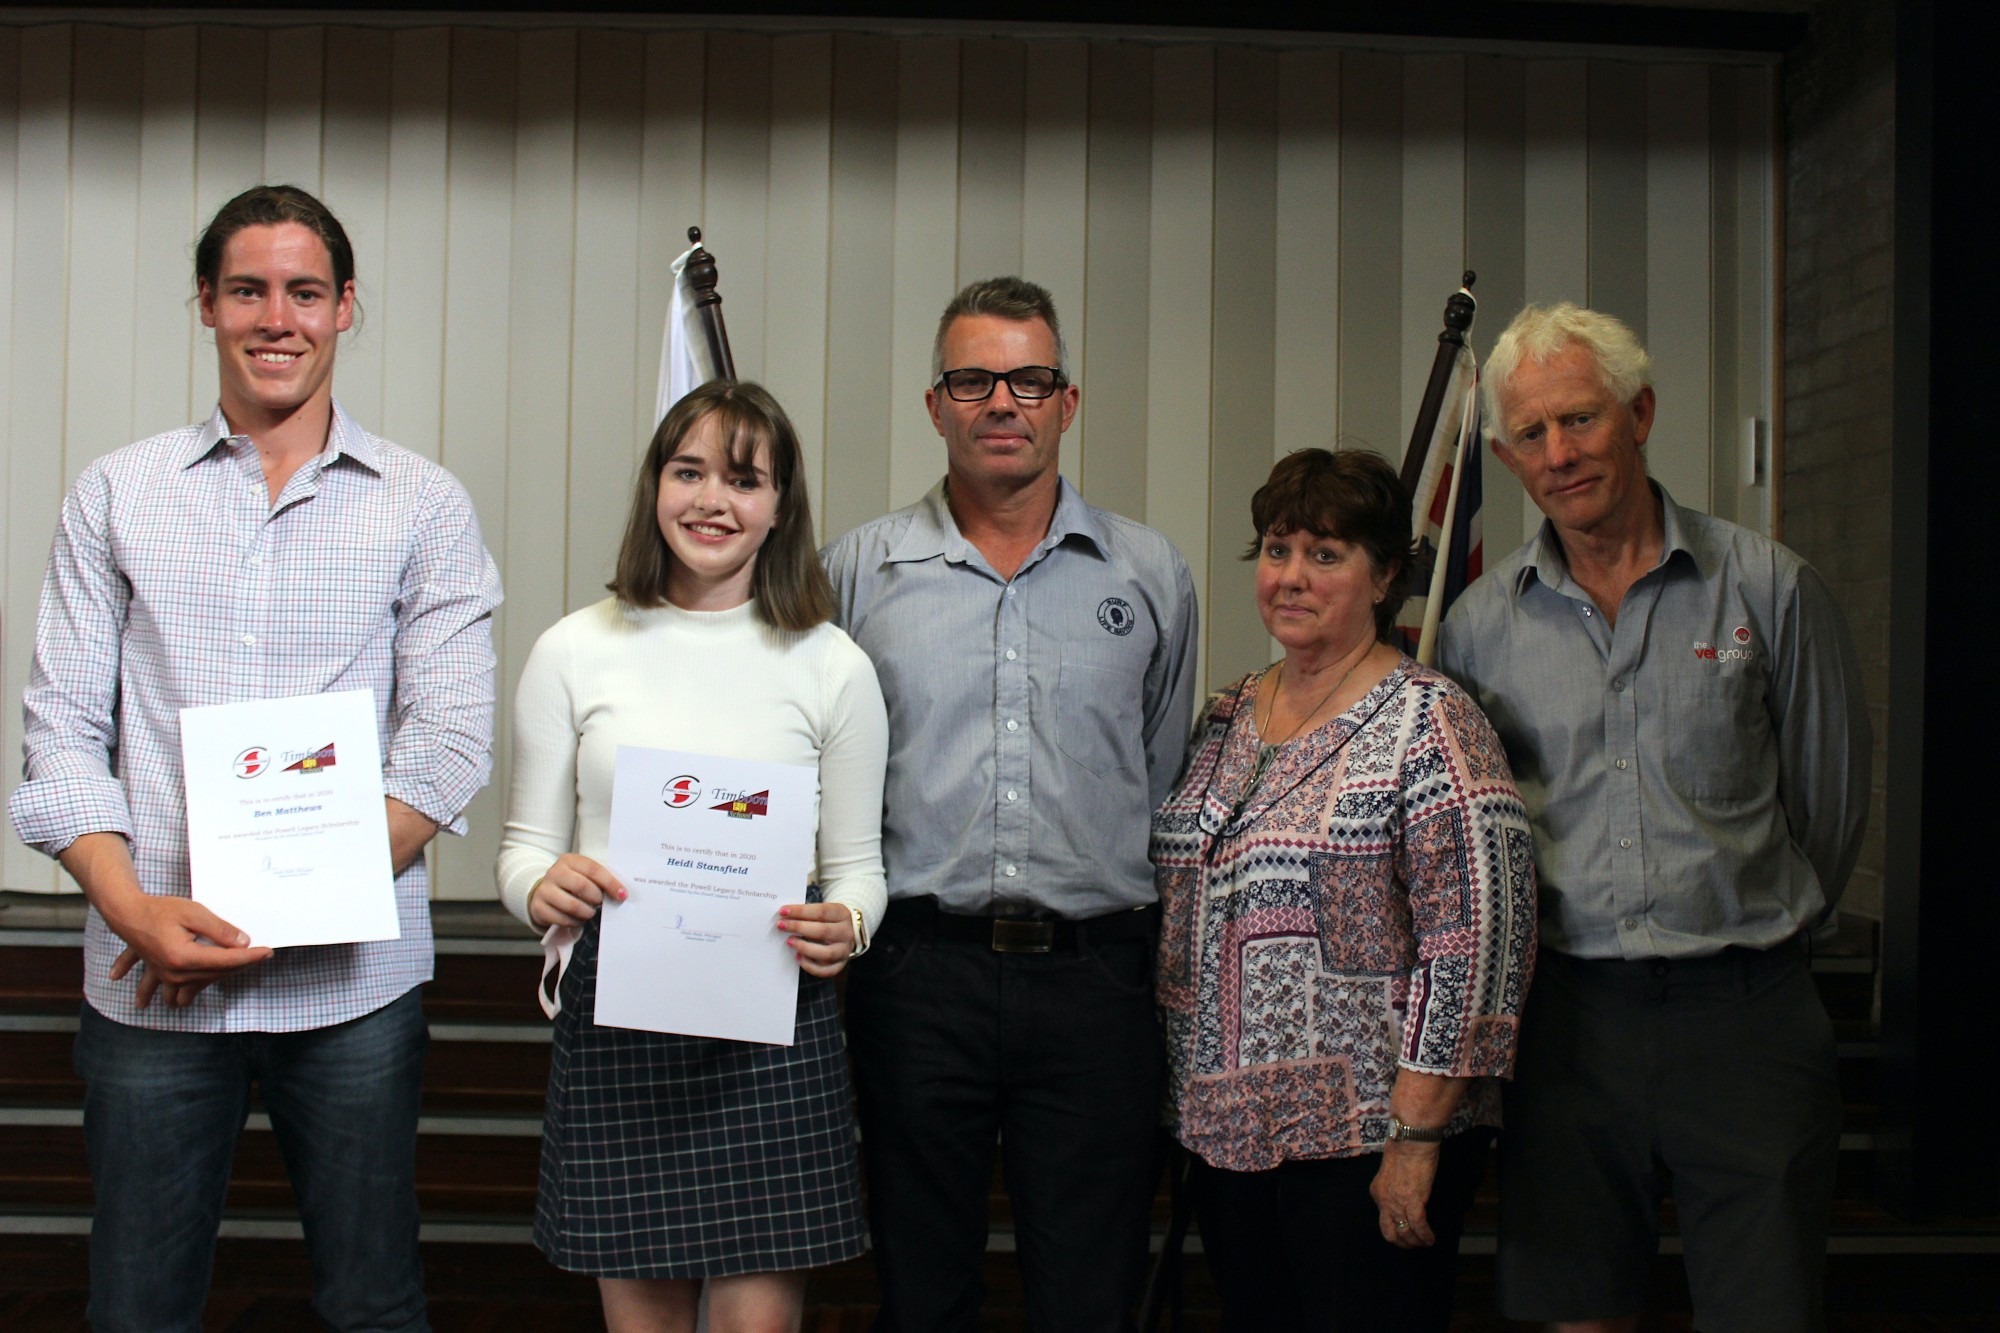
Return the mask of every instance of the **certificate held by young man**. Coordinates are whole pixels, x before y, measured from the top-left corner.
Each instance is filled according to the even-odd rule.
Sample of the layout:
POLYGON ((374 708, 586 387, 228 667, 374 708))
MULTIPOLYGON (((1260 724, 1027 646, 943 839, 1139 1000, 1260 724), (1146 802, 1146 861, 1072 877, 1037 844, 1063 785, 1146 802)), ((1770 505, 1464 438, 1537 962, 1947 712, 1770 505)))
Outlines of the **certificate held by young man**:
POLYGON ((253 944, 275 948, 396 939, 399 933, 373 691, 368 689, 182 709, 180 717, 192 897, 248 934, 253 944))
POLYGON ((622 746, 617 752, 606 863, 629 893, 626 901, 606 904, 599 945, 595 1014, 599 1025, 784 1045, 793 1045, 799 968, 776 923, 779 906, 802 900, 815 863, 818 771, 808 767, 622 746))

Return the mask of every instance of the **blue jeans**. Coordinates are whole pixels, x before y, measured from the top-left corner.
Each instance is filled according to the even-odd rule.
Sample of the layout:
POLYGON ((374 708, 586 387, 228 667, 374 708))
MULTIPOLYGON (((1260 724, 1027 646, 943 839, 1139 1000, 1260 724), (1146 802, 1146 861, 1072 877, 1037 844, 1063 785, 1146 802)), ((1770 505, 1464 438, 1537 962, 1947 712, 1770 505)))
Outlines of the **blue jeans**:
POLYGON ((358 1333, 428 1333, 420 1260, 414 1165, 419 1099, 428 1034, 418 987, 378 1011, 336 1026, 293 1033, 176 1033, 122 1025, 83 1005, 74 1063, 85 1083, 85 1141, 96 1199, 91 1238, 89 1320, 96 1333, 199 1333, 235 1145, 247 1117, 251 1083, 260 1087, 298 1201, 314 1283, 314 1308, 331 1328, 358 1333))

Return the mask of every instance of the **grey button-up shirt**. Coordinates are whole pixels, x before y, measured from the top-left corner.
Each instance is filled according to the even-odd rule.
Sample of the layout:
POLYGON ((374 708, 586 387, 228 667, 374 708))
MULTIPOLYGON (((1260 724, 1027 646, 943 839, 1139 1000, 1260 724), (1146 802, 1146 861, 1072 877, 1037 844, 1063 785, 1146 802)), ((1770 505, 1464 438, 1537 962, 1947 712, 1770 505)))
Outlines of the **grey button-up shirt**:
POLYGON ((1474 695, 1500 735, 1534 824, 1544 946, 1594 958, 1693 957, 1735 945, 1768 948, 1827 918, 1849 877, 1862 835, 1869 791, 1870 735, 1857 659, 1843 620, 1821 578, 1792 551, 1733 524, 1680 508, 1659 487, 1665 530, 1661 559, 1627 591, 1614 628, 1571 577, 1550 524, 1468 590, 1446 618, 1439 665, 1474 695))
POLYGON ((838 623, 874 660, 889 712, 890 746, 884 797, 883 854, 891 900, 935 894, 944 910, 973 915, 1036 915, 1083 919, 1156 901, 1148 850, 1150 812, 1176 779, 1188 736, 1196 675, 1196 599, 1187 564, 1166 537, 1140 524, 1090 507, 1064 479, 1049 532, 1011 580, 1002 579, 955 526, 941 482, 920 502, 851 531, 821 552, 836 591, 838 623))

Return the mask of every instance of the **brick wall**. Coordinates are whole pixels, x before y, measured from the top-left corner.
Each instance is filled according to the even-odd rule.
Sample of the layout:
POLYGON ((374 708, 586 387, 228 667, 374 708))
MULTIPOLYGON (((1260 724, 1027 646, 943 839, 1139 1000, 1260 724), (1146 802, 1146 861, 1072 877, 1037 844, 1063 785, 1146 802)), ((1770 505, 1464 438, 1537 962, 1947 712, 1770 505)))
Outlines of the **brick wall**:
POLYGON ((1892 722, 1887 690, 1890 538, 1891 314, 1894 153, 1894 15, 1889 0, 1823 0, 1814 6, 1808 40, 1786 58, 1783 73, 1786 171, 1782 538, 1825 575, 1848 618, 1861 660, 1875 733, 1874 784, 1868 836, 1843 906, 1858 915, 1880 919, 1882 913, 1885 740, 1892 722))

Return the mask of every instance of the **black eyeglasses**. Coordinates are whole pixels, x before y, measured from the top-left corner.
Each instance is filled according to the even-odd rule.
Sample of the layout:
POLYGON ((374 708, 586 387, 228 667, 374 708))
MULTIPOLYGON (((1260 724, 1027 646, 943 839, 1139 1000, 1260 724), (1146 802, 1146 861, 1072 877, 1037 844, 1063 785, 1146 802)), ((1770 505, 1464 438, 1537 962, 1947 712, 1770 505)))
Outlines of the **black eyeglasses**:
POLYGON ((1005 381, 1013 397, 1023 400, 1040 400, 1049 398, 1066 385, 1066 379, 1060 370, 1045 366, 1023 366, 1010 371, 1000 372, 977 368, 963 368, 944 371, 938 381, 952 400, 963 402, 979 402, 991 397, 997 382, 1005 381))

